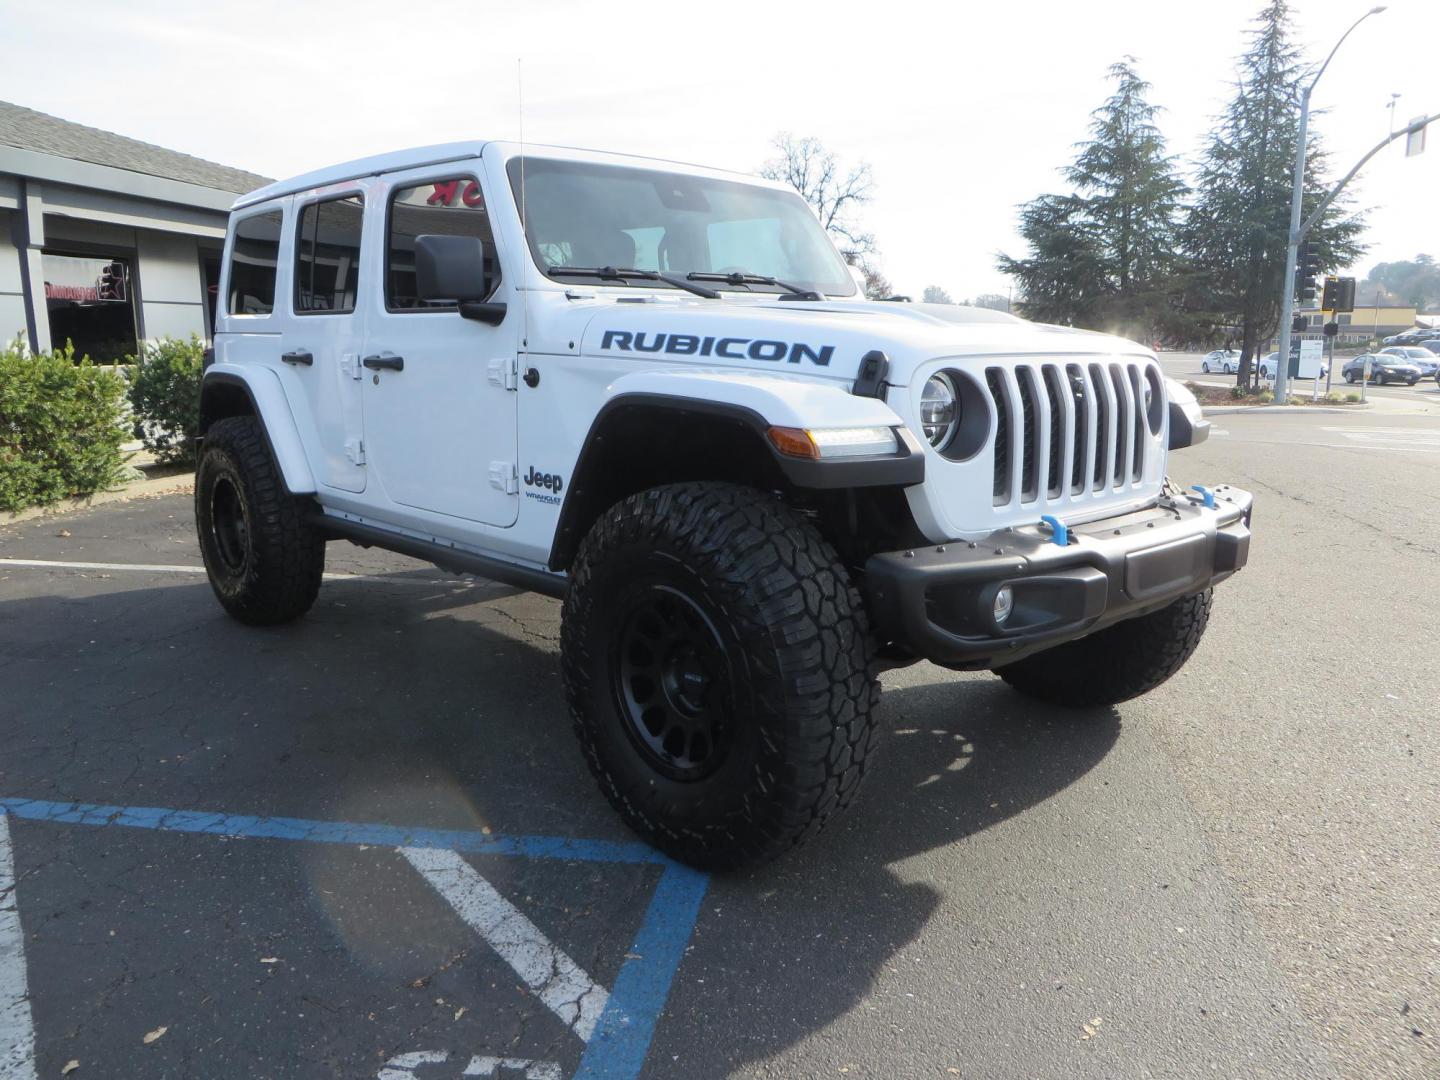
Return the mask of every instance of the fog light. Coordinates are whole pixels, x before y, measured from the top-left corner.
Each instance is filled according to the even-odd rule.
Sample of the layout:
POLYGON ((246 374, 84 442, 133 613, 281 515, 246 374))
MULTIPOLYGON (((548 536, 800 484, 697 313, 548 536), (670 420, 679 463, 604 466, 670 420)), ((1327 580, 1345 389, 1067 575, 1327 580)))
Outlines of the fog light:
POLYGON ((997 626, 1003 625, 1012 613, 1013 607, 1013 589, 1006 584, 997 591, 993 605, 993 617, 997 626))

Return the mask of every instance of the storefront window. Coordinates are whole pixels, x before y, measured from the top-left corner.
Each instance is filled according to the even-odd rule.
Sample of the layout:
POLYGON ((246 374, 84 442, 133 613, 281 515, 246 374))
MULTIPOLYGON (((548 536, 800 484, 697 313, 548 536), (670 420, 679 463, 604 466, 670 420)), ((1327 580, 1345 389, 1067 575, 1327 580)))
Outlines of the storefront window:
POLYGON ((43 256, 44 285, 52 346, 59 349, 70 341, 77 356, 87 356, 94 361, 112 363, 136 352, 137 334, 130 260, 124 258, 77 256, 46 252, 43 256))

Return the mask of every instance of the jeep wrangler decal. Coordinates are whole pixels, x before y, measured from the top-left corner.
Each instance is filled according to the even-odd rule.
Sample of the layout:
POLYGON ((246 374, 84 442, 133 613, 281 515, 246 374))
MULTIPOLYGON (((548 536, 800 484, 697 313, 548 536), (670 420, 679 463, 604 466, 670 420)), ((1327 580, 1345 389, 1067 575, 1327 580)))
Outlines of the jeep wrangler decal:
POLYGON ((600 348, 677 355, 714 356, 725 359, 748 359, 777 362, 784 360, 795 365, 806 359, 818 366, 828 366, 834 351, 833 345, 815 347, 799 342, 788 343, 775 340, 704 336, 685 334, 649 334, 641 332, 605 330, 600 348))
POLYGON ((527 486, 541 489, 548 494, 537 491, 526 492, 527 498, 547 504, 557 505, 561 502, 559 495, 565 485, 560 475, 541 472, 532 465, 522 480, 527 486))

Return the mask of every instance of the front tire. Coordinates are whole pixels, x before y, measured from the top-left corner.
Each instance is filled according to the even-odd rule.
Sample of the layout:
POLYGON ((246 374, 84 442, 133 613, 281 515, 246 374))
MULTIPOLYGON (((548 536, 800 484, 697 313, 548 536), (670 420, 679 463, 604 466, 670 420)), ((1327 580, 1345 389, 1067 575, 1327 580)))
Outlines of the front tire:
POLYGON ((875 747, 878 686, 872 672, 873 646, 862 601, 834 550, 806 520, 780 502, 749 488, 698 482, 657 488, 631 496, 613 507, 596 523, 577 555, 562 614, 561 657, 566 690, 581 750, 607 799, 633 829, 659 849, 682 861, 707 869, 732 869, 769 860, 810 837, 853 798, 875 747))
POLYGON ((324 568, 325 540, 308 520, 309 501, 288 494, 257 419, 249 416, 218 420, 207 433, 195 476, 195 518, 202 556, 213 591, 227 612, 242 623, 264 626, 288 622, 304 614, 316 600, 324 568))
POLYGON ((1115 704, 1147 693, 1174 675, 1194 652, 1206 628, 1212 604, 1212 590, 1208 589, 1179 599, 1154 612, 1121 622, 1080 639, 1054 647, 994 671, 1005 681, 1024 694, 1055 705, 1071 707, 1095 707, 1115 704))

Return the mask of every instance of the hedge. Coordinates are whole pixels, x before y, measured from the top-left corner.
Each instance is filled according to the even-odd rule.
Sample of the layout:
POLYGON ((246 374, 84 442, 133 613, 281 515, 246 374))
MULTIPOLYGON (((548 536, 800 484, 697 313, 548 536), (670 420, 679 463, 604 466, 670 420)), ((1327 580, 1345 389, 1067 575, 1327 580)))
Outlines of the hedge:
POLYGON ((30 354, 19 339, 0 350, 0 511, 13 511, 36 505, 46 505, 68 497, 88 495, 117 486, 125 474, 122 448, 126 435, 123 423, 124 378, 112 369, 101 367, 84 358, 77 361, 72 346, 42 354, 30 354))
POLYGON ((140 355, 131 358, 129 398, 134 417, 133 432, 162 463, 193 464, 195 440, 199 433, 199 394, 203 363, 203 344, 193 335, 189 340, 165 339, 145 344, 140 355))

